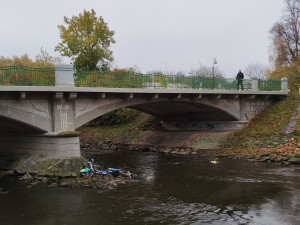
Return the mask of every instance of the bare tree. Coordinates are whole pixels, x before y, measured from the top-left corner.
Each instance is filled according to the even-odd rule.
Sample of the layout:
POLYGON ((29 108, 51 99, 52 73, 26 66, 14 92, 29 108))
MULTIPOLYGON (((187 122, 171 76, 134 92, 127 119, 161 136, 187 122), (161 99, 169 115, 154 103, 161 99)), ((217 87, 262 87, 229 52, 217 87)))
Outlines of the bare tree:
POLYGON ((285 0, 285 6, 282 17, 280 21, 275 23, 270 31, 272 42, 273 40, 273 53, 276 66, 282 67, 287 65, 291 65, 294 62, 298 61, 299 57, 300 37, 300 0, 285 0))
MULTIPOLYGON (((199 76, 197 75, 201 76, 208 77, 213 77, 212 67, 210 67, 204 64, 200 63, 199 62, 199 67, 195 69, 193 69, 188 73, 193 76, 199 76)), ((220 76, 220 77, 224 75, 215 65, 214 70, 214 74, 216 77, 219 76, 220 76)))
POLYGON ((247 65, 244 71, 245 76, 250 77, 248 78, 253 78, 264 79, 266 77, 266 73, 269 69, 268 66, 265 65, 261 63, 251 63, 247 65))

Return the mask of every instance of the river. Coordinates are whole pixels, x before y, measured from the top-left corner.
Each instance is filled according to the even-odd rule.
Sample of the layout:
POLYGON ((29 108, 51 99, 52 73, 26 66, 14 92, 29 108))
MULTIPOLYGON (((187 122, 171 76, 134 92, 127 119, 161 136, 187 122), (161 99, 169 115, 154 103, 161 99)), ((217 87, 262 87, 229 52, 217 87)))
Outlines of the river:
POLYGON ((107 225, 176 224, 187 225, 210 224, 270 224, 274 225, 293 224, 300 224, 300 167, 284 167, 274 164, 257 163, 239 160, 220 159, 216 164, 207 159, 199 158, 195 156, 182 156, 151 153, 129 152, 107 152, 102 154, 93 155, 96 162, 101 162, 107 167, 126 167, 138 175, 138 182, 127 184, 110 191, 106 191, 94 189, 66 188, 50 188, 45 185, 38 185, 28 188, 28 184, 22 182, 12 177, 6 177, 0 178, 0 224, 5 225, 87 225, 96 224, 107 225))

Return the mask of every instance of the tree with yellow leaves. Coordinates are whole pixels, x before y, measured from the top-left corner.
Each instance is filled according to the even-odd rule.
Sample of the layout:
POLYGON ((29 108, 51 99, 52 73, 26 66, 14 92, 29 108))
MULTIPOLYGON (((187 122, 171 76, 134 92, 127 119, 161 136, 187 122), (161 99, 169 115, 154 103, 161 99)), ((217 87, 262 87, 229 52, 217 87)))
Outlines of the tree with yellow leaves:
POLYGON ((107 24, 101 16, 99 17, 96 16, 96 12, 92 9, 91 11, 85 11, 77 16, 72 16, 72 18, 64 17, 64 21, 67 26, 59 25, 60 35, 62 42, 55 47, 55 51, 60 52, 62 56, 66 56, 71 58, 76 69, 86 69, 93 70, 97 69, 99 64, 104 65, 112 61, 113 61, 112 52, 109 48, 111 43, 115 43, 113 36, 115 32, 110 30, 107 24))

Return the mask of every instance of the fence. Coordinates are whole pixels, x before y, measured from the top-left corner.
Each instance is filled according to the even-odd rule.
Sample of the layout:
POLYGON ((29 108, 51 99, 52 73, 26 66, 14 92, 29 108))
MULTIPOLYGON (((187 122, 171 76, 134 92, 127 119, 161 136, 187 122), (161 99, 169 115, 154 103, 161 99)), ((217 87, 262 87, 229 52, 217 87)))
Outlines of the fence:
MULTIPOLYGON (((151 74, 145 74, 130 72, 112 72, 102 73, 98 71, 75 71, 74 75, 75 81, 76 86, 81 87, 99 87, 122 88, 133 88, 156 89, 208 89, 231 90, 237 90, 237 83, 235 79, 231 78, 218 77, 212 78, 213 77, 195 76, 173 75, 164 75, 159 73, 151 74)), ((267 80, 259 80, 258 85, 259 83, 258 90, 281 90, 281 81, 267 80)), ((252 81, 245 79, 243 82, 245 89, 251 89, 252 81)))
MULTIPOLYGON (((217 77, 214 78, 201 76, 168 75, 164 75, 160 73, 146 74, 125 71, 111 72, 89 71, 83 70, 76 70, 73 74, 76 87, 94 87, 117 88, 133 88, 156 89, 207 89, 230 90, 236 90, 236 80, 231 78, 217 77)), ((0 85, 19 86, 54 86, 55 84, 55 68, 33 68, 24 66, 18 63, 13 66, 0 67, 0 85)), ((258 80, 258 90, 281 90, 281 82, 272 80, 258 80)), ((250 80, 244 80, 244 85, 245 89, 251 89, 252 84, 250 80)), ((63 67, 57 67, 56 71, 64 71, 63 67)))
POLYGON ((19 86, 54 86, 55 84, 55 68, 34 68, 23 66, 22 64, 18 63, 16 65, 10 66, 0 67, 0 85, 19 86))
POLYGON ((280 81, 268 80, 258 80, 258 89, 260 90, 269 91, 276 90, 280 90, 281 88, 281 83, 280 81))

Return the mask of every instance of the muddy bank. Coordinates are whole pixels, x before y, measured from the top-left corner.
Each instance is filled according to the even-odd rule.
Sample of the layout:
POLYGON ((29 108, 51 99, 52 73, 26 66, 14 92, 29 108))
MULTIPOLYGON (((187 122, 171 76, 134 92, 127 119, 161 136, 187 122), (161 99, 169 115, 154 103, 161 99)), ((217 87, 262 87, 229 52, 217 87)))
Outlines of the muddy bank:
POLYGON ((206 149, 200 149, 202 150, 187 147, 183 146, 173 147, 167 147, 163 146, 159 147, 150 145, 137 144, 119 143, 108 141, 110 142, 105 142, 101 144, 96 147, 86 146, 82 148, 82 154, 85 156, 89 156, 87 155, 94 154, 103 153, 103 151, 109 151, 107 152, 118 151, 123 151, 152 152, 166 154, 188 155, 193 155, 201 157, 211 157, 212 155, 216 155, 212 150, 206 149))
MULTIPOLYGON (((88 143, 82 143, 82 154, 96 154, 105 151, 128 151, 153 152, 166 154, 189 155, 194 155, 198 157, 215 158, 245 159, 262 162, 271 163, 279 163, 284 166, 287 166, 291 164, 300 164, 300 142, 294 138, 293 140, 289 140, 284 144, 285 148, 284 150, 280 149, 267 149, 257 148, 250 151, 243 149, 237 150, 217 148, 215 149, 198 149, 199 144, 198 142, 187 145, 181 145, 179 144, 191 142, 189 139, 183 139, 179 140, 174 137, 175 141, 156 141, 154 146, 150 140, 152 140, 153 136, 148 137, 148 141, 144 141, 142 144, 126 143, 115 141, 100 142, 95 139, 88 143)), ((211 142, 214 142, 214 133, 210 133, 205 135, 207 136, 211 135, 211 142)), ((166 140, 156 133, 154 137, 160 140, 166 140)), ((217 134, 223 138, 230 134, 219 133, 217 134)), ((216 146, 215 142, 210 146, 216 146)), ((168 136, 171 138, 172 131, 168 136)), ((153 135, 153 131, 151 135, 153 135)))
MULTIPOLYGON (((205 132, 185 131, 143 131, 137 140, 116 140, 108 141, 100 137, 95 134, 90 135, 89 137, 85 136, 85 137, 81 139, 81 147, 83 151, 87 151, 91 152, 100 150, 123 151, 131 151, 156 152, 176 154, 189 155, 193 155, 202 154, 206 155, 208 150, 215 149, 219 147, 219 143, 228 136, 232 132, 215 132, 209 131, 205 132)), ((87 127, 80 132, 87 131, 91 128, 87 127)))

